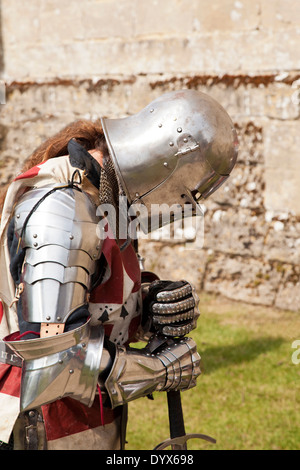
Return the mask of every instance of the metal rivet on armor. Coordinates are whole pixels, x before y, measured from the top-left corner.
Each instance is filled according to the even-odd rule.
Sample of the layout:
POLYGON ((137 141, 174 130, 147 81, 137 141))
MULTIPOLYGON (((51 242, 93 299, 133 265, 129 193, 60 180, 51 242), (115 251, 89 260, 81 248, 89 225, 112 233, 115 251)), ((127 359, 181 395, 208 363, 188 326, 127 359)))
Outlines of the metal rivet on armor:
POLYGON ((33 234, 33 238, 37 238, 37 234, 33 234))
POLYGON ((135 197, 139 197, 139 193, 135 193, 135 197))
POLYGON ((84 348, 86 347, 86 343, 83 342, 82 345, 83 349, 84 348))
POLYGON ((169 145, 169 146, 173 147, 171 146, 174 146, 174 143, 172 142, 170 142, 169 145))
POLYGON ((47 315, 46 320, 50 320, 51 318, 52 317, 48 316, 47 315))
POLYGON ((180 127, 178 127, 177 130, 178 133, 181 133, 182 132, 182 128, 180 127))
POLYGON ((61 317, 59 315, 57 318, 57 321, 61 321, 61 317))
POLYGON ((38 243, 36 242, 32 245, 35 247, 39 246, 38 245, 38 243))
POLYGON ((168 163, 166 162, 164 162, 164 166, 167 167, 168 167, 168 163))
POLYGON ((17 213, 16 218, 20 218, 20 214, 18 214, 17 213))
POLYGON ((72 370, 71 368, 69 371, 70 374, 73 374, 74 372, 73 368, 72 370))
POLYGON ((160 124, 159 122, 158 127, 161 128, 162 126, 161 122, 160 124))
POLYGON ((188 139, 186 137, 182 140, 186 143, 188 142, 188 139))
POLYGON ((71 234, 69 238, 72 240, 74 239, 74 236, 71 234))
POLYGON ((63 364, 63 360, 61 359, 59 359, 58 362, 59 364, 63 364))
POLYGON ((30 410, 32 411, 28 411, 30 412, 28 413, 30 417, 34 417, 35 415, 35 411, 34 410, 30 410))
POLYGON ((150 113, 153 113, 154 112, 154 108, 151 108, 150 111, 150 113))

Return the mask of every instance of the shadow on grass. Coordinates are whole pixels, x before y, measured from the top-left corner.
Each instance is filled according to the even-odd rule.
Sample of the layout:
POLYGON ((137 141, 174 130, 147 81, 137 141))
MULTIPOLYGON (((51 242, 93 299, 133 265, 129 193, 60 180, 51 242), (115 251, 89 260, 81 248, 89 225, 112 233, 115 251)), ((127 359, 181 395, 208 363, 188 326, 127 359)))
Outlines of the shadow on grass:
POLYGON ((249 362, 255 359, 260 355, 268 353, 270 351, 278 349, 285 341, 283 338, 265 337, 263 338, 255 339, 248 341, 242 342, 238 344, 221 346, 211 347, 200 346, 199 350, 202 360, 202 369, 205 374, 209 374, 220 368, 227 367, 231 365, 236 365, 245 362, 249 362))

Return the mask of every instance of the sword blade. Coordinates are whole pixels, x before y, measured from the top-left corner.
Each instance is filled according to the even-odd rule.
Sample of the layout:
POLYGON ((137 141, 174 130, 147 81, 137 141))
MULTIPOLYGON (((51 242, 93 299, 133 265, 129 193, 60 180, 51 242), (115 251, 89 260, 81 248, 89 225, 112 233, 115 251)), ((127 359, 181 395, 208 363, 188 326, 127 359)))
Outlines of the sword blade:
MULTIPOLYGON (((167 393, 168 407, 169 414, 169 418, 170 434, 171 440, 176 438, 183 437, 186 435, 183 415, 181 399, 181 395, 180 391, 171 391, 167 393)), ((185 441, 183 438, 182 442, 172 444, 172 450, 187 450, 187 446, 185 441)))

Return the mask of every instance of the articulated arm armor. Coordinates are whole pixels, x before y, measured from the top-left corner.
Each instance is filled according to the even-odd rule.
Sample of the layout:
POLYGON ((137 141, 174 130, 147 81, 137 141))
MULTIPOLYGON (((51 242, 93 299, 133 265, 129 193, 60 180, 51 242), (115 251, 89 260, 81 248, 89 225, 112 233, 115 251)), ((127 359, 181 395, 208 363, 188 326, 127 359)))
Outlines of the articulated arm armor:
POLYGON ((21 245, 26 251, 23 268, 22 283, 23 292, 22 299, 22 311, 24 319, 31 323, 58 324, 60 332, 72 312, 86 302, 86 293, 90 286, 91 276, 96 268, 96 262, 101 254, 101 244, 96 234, 96 229, 99 218, 95 216, 96 209, 86 194, 71 188, 59 189, 49 195, 50 187, 31 190, 27 193, 15 208, 15 230, 21 239, 21 245))
POLYGON ((21 389, 21 412, 26 410, 69 396, 89 406, 93 403, 98 383, 103 392, 107 394, 113 407, 158 390, 187 389, 195 385, 199 372, 199 356, 194 342, 189 338, 178 341, 169 340, 156 350, 140 350, 111 345, 108 352, 104 340, 104 330, 101 324, 95 325, 89 320, 71 331, 66 331, 65 326, 77 309, 87 305, 87 297, 93 275, 97 270, 101 253, 101 244, 96 231, 98 220, 95 205, 86 194, 77 189, 63 187, 50 194, 51 188, 33 189, 22 198, 15 208, 15 231, 21 239, 21 246, 25 251, 21 280, 22 286, 22 313, 27 323, 41 323, 41 338, 7 342, 9 346, 24 360, 21 389))
POLYGON ((155 391, 186 390, 196 385, 196 380, 200 373, 199 363, 200 358, 196 350, 196 346, 194 342, 191 338, 182 338, 184 339, 174 341, 165 339, 165 342, 158 348, 154 352, 150 353, 148 347, 141 351, 137 350, 128 350, 119 347, 117 351, 116 358, 105 384, 113 407, 122 404, 143 396, 150 394, 155 391))

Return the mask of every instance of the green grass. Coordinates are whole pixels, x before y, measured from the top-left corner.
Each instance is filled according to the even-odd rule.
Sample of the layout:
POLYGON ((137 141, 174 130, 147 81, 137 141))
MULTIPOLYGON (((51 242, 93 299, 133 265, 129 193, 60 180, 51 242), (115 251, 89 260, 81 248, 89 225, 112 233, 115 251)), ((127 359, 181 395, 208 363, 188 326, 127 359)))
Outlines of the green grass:
MULTIPOLYGON (((243 450, 247 449, 258 450, 283 450, 300 449, 300 366, 292 363, 291 357, 294 350, 290 347, 293 341, 300 338, 300 314, 247 305, 205 295, 201 301, 201 314, 197 329, 191 334, 197 343, 202 359, 202 373, 195 388, 182 393, 186 432, 207 434, 215 438, 218 443, 212 444, 198 440, 189 440, 188 449, 243 450)), ((129 403, 129 418, 127 432, 127 450, 149 450, 169 436, 166 394, 155 392, 153 401, 143 398, 129 403)))

